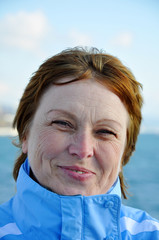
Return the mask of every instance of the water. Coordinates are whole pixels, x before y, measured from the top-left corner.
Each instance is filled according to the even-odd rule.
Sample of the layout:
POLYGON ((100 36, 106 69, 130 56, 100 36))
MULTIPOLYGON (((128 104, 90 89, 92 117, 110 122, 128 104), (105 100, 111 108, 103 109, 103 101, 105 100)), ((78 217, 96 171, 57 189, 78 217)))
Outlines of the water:
POLYGON ((129 191, 132 195, 126 203, 128 205, 136 207, 142 209, 146 211, 151 215, 159 220, 159 135, 144 134, 139 136, 138 143, 137 141, 136 151, 134 155, 131 159, 129 164, 125 167, 124 171, 129 187, 129 191))
MULTIPOLYGON (((127 182, 129 186, 129 192, 131 195, 128 200, 124 201, 125 204, 131 206, 142 209, 148 212, 152 216, 159 219, 159 135, 147 134, 141 134, 139 137, 135 153, 131 159, 130 163, 125 167, 124 172, 127 182)), ((12 139, 8 137, 0 137, 0 191, 0 203, 7 201, 11 197, 15 194, 15 185, 14 181, 12 177, 12 170, 14 162, 18 153, 18 149, 11 144, 12 139)))

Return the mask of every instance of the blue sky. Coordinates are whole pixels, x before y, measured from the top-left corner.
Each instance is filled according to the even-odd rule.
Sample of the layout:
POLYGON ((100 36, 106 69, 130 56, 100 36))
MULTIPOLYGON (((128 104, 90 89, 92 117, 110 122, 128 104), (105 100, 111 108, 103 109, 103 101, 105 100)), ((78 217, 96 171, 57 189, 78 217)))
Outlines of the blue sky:
POLYGON ((1 0, 0 3, 0 95, 0 105, 9 105, 16 107, 24 89, 30 78, 33 72, 35 72, 41 63, 49 57, 66 48, 77 46, 94 46, 116 56, 123 61, 123 63, 129 67, 135 75, 137 80, 143 84, 143 94, 145 101, 143 109, 143 115, 144 119, 142 129, 153 130, 159 129, 159 27, 159 0, 153 0, 82 0, 78 1, 68 0, 29 0, 25 1, 19 0, 1 0))

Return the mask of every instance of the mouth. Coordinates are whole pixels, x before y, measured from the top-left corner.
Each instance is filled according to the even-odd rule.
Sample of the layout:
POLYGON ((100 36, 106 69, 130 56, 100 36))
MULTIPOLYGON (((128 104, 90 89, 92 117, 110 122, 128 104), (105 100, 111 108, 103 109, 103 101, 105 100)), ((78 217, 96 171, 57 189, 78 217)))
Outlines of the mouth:
POLYGON ((78 181, 85 181, 94 176, 95 174, 95 173, 89 170, 82 167, 76 166, 58 166, 63 172, 65 174, 70 178, 72 178, 78 181))

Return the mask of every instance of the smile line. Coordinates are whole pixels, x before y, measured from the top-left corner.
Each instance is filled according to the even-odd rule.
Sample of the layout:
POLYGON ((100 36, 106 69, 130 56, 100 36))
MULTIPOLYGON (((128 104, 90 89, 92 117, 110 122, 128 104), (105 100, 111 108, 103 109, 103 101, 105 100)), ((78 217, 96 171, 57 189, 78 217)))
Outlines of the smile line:
POLYGON ((76 166, 58 166, 61 168, 75 172, 79 173, 80 174, 91 174, 89 173, 94 174, 95 174, 95 173, 87 169, 76 166))

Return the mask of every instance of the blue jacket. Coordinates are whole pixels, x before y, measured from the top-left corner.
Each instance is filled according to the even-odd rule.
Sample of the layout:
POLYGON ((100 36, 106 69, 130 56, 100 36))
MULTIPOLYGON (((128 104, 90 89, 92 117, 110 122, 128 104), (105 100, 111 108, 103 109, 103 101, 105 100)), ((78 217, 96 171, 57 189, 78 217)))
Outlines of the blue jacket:
POLYGON ((0 210, 0 239, 3 240, 71 240, 115 240, 121 239, 128 240, 143 240, 154 240, 159 239, 159 222, 151 217, 143 211, 121 205, 121 199, 120 184, 118 180, 107 194, 86 197, 81 195, 73 196, 64 196, 58 195, 44 188, 34 181, 29 176, 29 165, 27 159, 24 164, 21 166, 17 182, 17 193, 11 200, 1 205, 0 210))

